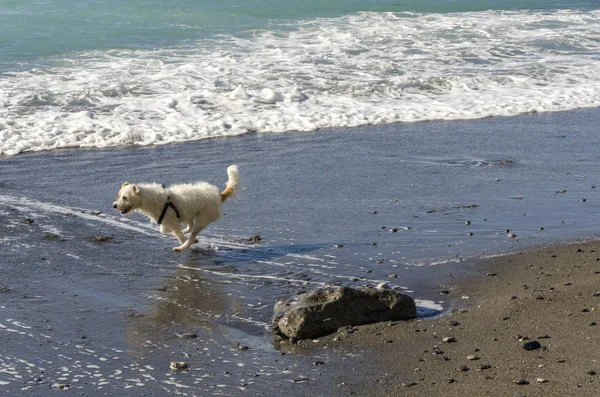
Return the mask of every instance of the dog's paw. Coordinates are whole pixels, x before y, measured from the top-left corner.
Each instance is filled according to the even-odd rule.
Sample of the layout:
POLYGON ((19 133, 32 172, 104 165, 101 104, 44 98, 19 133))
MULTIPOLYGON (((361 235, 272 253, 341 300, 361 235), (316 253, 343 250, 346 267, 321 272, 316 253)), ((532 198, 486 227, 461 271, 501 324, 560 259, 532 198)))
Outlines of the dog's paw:
POLYGON ((184 249, 184 248, 177 246, 179 247, 175 247, 173 248, 173 252, 174 252, 178 253, 183 251, 184 249))

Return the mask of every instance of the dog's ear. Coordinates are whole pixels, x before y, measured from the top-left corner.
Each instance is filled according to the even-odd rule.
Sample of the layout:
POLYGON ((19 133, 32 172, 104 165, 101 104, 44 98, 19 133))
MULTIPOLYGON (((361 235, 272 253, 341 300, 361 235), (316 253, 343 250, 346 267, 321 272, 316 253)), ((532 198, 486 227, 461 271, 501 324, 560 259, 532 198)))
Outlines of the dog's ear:
POLYGON ((139 193, 139 189, 138 185, 135 185, 135 183, 132 187, 132 191, 134 195, 138 195, 139 193))

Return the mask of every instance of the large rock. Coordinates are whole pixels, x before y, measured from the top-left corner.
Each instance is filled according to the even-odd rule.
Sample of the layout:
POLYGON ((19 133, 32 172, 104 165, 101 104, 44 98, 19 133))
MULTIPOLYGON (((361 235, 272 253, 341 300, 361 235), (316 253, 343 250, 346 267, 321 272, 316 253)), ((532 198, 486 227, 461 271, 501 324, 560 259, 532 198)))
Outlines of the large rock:
POLYGON ((326 287, 292 297, 278 300, 274 308, 273 327, 276 334, 292 339, 306 339, 319 337, 337 331, 340 327, 386 321, 408 319, 416 317, 416 306, 414 301, 410 296, 390 290, 383 290, 371 288, 356 289, 347 287, 326 287))

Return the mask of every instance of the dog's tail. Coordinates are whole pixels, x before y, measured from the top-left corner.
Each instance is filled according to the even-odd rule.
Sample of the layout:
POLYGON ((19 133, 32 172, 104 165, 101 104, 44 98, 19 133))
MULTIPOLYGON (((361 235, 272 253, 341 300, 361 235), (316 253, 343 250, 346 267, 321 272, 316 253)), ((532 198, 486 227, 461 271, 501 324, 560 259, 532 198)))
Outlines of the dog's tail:
POLYGON ((227 183, 226 187, 220 194, 222 202, 224 202, 235 194, 237 187, 239 183, 239 173, 237 165, 232 165, 227 168, 228 177, 229 179, 227 183))

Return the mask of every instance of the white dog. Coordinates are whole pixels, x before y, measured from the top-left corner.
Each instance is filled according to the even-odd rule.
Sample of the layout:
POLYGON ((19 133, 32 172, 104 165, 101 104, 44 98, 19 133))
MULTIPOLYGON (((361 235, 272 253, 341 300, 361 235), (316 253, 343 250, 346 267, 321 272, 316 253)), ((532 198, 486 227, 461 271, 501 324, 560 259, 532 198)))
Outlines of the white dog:
POLYGON ((217 187, 206 182, 199 182, 192 184, 177 184, 169 187, 159 184, 139 184, 125 183, 121 186, 117 199, 112 206, 123 214, 136 210, 145 214, 153 221, 160 225, 162 233, 171 233, 177 237, 182 245, 172 248, 176 252, 180 252, 187 248, 194 243, 197 235, 207 226, 221 217, 221 204, 234 195, 239 182, 239 173, 236 165, 231 165, 227 169, 229 179, 225 188, 221 193, 217 187), (187 224, 186 230, 181 230, 181 223, 187 224), (190 233, 186 240, 184 234, 190 233))

